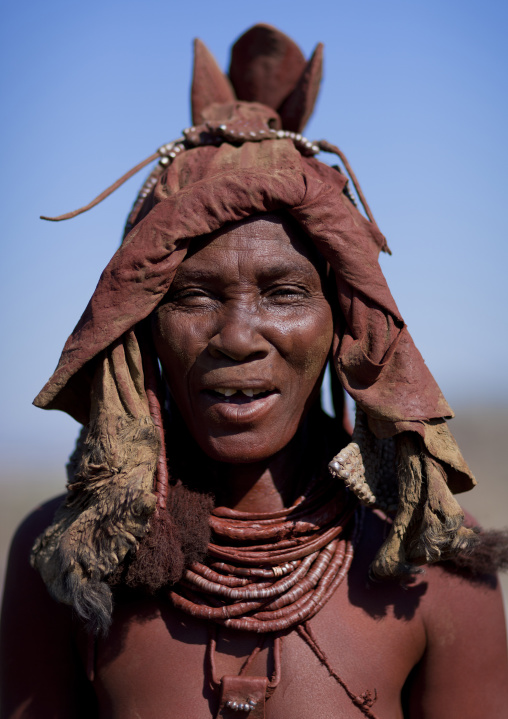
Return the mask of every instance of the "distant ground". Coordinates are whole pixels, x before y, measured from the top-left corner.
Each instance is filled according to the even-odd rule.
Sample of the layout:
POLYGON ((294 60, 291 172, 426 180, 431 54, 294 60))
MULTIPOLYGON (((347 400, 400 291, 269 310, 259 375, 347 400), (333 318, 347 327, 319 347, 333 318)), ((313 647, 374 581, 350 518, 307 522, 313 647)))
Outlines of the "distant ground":
MULTIPOLYGON (((459 497, 459 501, 486 528, 508 528, 508 465, 505 454, 508 443, 508 409, 481 407, 461 409, 458 413, 459 417, 451 423, 452 430, 479 484, 476 489, 459 497)), ((2 497, 0 505, 0 589, 3 584, 9 541, 16 527, 24 516, 40 502, 63 491, 65 484, 64 467, 33 469, 20 466, 17 470, 9 470, 9 476, 0 476, 0 490, 2 497)), ((508 573, 501 578, 508 615, 508 573)))

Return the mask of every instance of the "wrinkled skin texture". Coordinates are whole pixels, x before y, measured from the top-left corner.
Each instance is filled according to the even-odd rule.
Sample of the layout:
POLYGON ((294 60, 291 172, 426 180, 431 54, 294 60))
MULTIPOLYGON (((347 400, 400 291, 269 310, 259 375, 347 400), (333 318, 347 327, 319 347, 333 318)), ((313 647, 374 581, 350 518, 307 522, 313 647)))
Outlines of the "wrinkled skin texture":
POLYGON ((199 250, 186 259, 179 268, 165 302, 158 309, 154 332, 155 345, 173 396, 193 437, 208 456, 220 461, 245 464, 267 459, 284 449, 294 436, 310 404, 316 397, 333 336, 333 320, 330 305, 325 295, 322 280, 299 234, 288 223, 274 216, 233 225, 205 241, 196 240, 199 250), (269 392, 268 396, 250 398, 240 391, 228 399, 215 392, 215 388, 242 389, 269 392))
POLYGON ((298 490, 299 470, 307 450, 300 436, 303 419, 318 396, 322 375, 333 338, 333 313, 325 289, 324 264, 299 230, 283 215, 267 215, 232 225, 206 238, 195 240, 190 253, 178 270, 169 293, 154 316, 153 337, 170 390, 189 431, 203 452, 200 464, 203 472, 219 468, 220 482, 212 488, 218 503, 246 511, 265 511, 278 510, 294 499, 298 490), (230 398, 216 389, 236 391, 230 398), (241 389, 261 393, 250 398, 241 389))
MULTIPOLYGON (((333 322, 318 259, 308 254, 304 244, 280 218, 263 218, 224 231, 196 246, 180 269, 172 289, 154 320, 154 339, 175 401, 202 453, 195 467, 206 476, 208 467, 221 468, 214 489, 218 503, 250 511, 278 509, 295 496, 295 480, 304 455, 314 452, 304 441, 305 416, 315 398, 331 340, 333 322), (268 400, 232 396, 229 402, 209 390, 248 388, 269 389, 268 400)), ((55 603, 27 559, 36 536, 47 526, 60 499, 34 512, 19 529, 11 550, 2 620, 2 719, 176 719, 211 719, 219 703, 204 674, 208 624, 175 612, 163 598, 118 597, 110 635, 98 642, 93 683, 87 680, 85 668, 91 663, 90 643, 68 607, 55 603)), ((379 697, 373 708, 379 719, 470 719, 505 716, 508 704, 506 638, 502 631, 502 599, 494 577, 473 583, 431 566, 407 588, 395 582, 367 583, 368 567, 387 533, 386 522, 369 512, 348 577, 310 624, 331 665, 356 693, 377 689, 379 697)), ((284 639, 281 683, 266 706, 266 719, 357 719, 362 715, 294 631, 284 639)), ((216 666, 219 674, 237 674, 258 639, 248 634, 221 629, 216 666)), ((263 676, 272 670, 270 656, 264 651, 257 656, 250 671, 263 676)))

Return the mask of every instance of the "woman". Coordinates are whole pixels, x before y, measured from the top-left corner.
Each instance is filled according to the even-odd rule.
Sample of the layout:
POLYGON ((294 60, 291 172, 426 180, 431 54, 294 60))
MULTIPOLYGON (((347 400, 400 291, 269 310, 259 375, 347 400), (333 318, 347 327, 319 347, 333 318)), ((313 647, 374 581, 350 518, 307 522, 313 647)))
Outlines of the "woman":
MULTIPOLYGON (((450 492, 471 488, 474 481, 444 421, 452 413, 411 340, 377 263, 378 251, 388 248, 364 202, 369 221, 352 204, 345 174, 314 159, 318 150, 335 150, 325 142, 314 145, 300 135, 316 98, 321 68, 320 46, 307 64, 291 40, 267 26, 255 26, 234 45, 229 83, 202 44, 197 43, 192 95, 194 124, 179 141, 159 149, 160 163, 143 188, 131 214, 124 242, 105 270, 86 311, 66 344, 57 371, 35 401, 40 407, 64 409, 86 426, 70 465, 68 495, 52 522, 53 503, 30 517, 15 539, 4 611, 6 696, 4 716, 105 716, 398 717, 501 716, 505 705, 506 644, 499 631, 503 608, 492 578, 472 582, 436 566, 419 575, 419 565, 459 556, 478 541, 450 492), (327 421, 319 409, 319 387, 329 355, 341 384, 357 402, 358 412, 353 444, 340 422, 327 421), (33 543, 32 561, 58 605, 50 598, 24 559, 33 543), (465 671, 479 680, 463 692, 465 671), (404 577, 403 581, 369 581, 369 570, 376 579, 404 577), (35 643, 44 650, 41 656, 26 653, 35 643), (360 510, 359 501, 385 513, 360 510)), ((341 391, 335 387, 336 407, 341 418, 341 391)))

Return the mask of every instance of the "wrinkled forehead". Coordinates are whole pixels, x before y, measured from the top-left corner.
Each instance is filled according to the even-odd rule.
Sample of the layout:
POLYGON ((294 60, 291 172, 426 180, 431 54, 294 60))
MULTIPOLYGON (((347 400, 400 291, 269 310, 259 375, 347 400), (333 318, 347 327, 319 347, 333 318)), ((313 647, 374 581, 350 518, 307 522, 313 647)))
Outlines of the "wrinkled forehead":
POLYGON ((313 243, 300 226, 288 213, 281 211, 251 216, 241 221, 227 224, 215 232, 192 239, 184 263, 206 248, 207 252, 216 251, 219 259, 221 251, 234 249, 241 253, 254 254, 258 261, 265 259, 268 264, 276 262, 278 256, 285 257, 289 254, 298 255, 309 261, 323 278, 327 273, 326 262, 315 247, 313 243))

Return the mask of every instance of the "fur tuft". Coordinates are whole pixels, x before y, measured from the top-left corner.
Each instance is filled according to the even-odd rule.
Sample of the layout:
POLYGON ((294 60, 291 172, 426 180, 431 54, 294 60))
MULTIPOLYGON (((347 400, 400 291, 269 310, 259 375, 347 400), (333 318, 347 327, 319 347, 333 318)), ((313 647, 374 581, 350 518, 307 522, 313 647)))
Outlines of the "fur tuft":
POLYGON ((442 563, 448 571, 457 572, 473 580, 480 580, 489 575, 508 570, 508 530, 485 530, 476 527, 477 537, 477 542, 473 549, 468 551, 461 551, 455 556, 442 563))
POLYGON ((124 581, 126 585, 132 588, 142 587, 153 593, 169 583, 176 582, 182 576, 184 568, 184 558, 182 550, 174 524, 169 514, 161 509, 151 522, 150 530, 141 542, 136 554, 132 557, 126 572, 124 581))
POLYGON ((169 584, 176 583, 182 576, 185 566, 204 559, 210 537, 209 517, 213 504, 212 497, 190 489, 179 482, 169 490, 167 511, 161 510, 151 523, 150 530, 142 540, 136 553, 128 558, 125 573, 115 577, 112 583, 117 584, 121 582, 132 588, 144 589, 152 593, 169 584))

